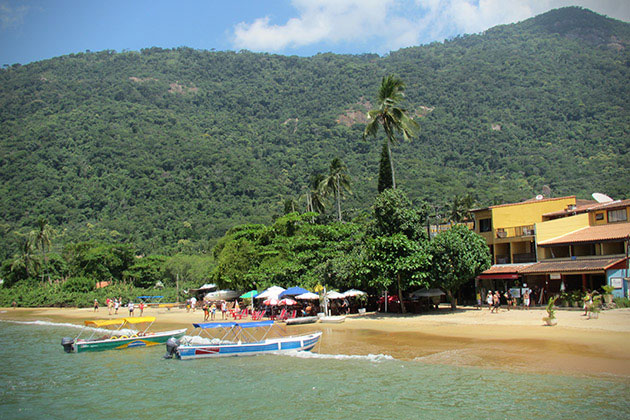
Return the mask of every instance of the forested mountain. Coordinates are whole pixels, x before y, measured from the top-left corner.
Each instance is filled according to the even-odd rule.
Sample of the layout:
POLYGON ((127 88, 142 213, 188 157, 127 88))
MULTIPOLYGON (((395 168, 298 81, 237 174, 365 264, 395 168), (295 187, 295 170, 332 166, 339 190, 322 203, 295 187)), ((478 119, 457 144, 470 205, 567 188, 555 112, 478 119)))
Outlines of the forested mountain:
POLYGON ((420 136, 393 149, 397 181, 414 202, 442 205, 458 194, 470 193, 483 205, 532 197, 548 185, 554 195, 575 194, 584 199, 596 190, 617 198, 630 197, 630 25, 578 8, 564 8, 519 23, 495 27, 481 34, 458 37, 450 41, 399 50, 386 56, 321 54, 305 57, 249 53, 150 48, 135 52, 84 52, 29 64, 6 66, 0 73, 0 202, 3 255, 13 252, 9 231, 32 229, 38 216, 45 215, 67 241, 94 239, 135 243, 143 252, 161 252, 206 250, 231 226, 241 223, 262 223, 283 212, 285 200, 303 195, 312 174, 327 172, 331 160, 339 156, 347 165, 353 192, 342 202, 347 218, 363 214, 375 200, 382 139, 362 139, 366 112, 373 102, 382 76, 394 73, 406 82, 407 106, 420 122, 420 136))

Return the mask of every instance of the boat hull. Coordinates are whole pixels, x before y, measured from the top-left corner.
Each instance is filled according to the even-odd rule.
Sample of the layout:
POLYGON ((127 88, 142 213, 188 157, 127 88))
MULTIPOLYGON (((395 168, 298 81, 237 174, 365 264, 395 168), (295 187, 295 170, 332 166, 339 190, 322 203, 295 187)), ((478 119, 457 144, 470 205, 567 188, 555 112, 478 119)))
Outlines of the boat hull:
POLYGON ((78 353, 83 352, 95 351, 116 350, 140 347, 145 347, 163 344, 171 337, 180 338, 186 333, 187 329, 181 329, 179 330, 175 330, 162 332, 158 332, 142 336, 111 339, 102 340, 78 341, 74 344, 75 351, 78 353))
POLYGON ((286 320, 286 325, 299 325, 304 324, 315 323, 319 320, 317 316, 308 316, 310 317, 291 318, 286 320))
POLYGON ((250 343, 238 343, 211 345, 182 345, 178 347, 178 357, 183 360, 203 358, 229 357, 232 356, 249 356, 263 354, 273 354, 300 351, 310 351, 318 342, 322 334, 320 331, 315 333, 299 336, 268 339, 263 341, 250 343))

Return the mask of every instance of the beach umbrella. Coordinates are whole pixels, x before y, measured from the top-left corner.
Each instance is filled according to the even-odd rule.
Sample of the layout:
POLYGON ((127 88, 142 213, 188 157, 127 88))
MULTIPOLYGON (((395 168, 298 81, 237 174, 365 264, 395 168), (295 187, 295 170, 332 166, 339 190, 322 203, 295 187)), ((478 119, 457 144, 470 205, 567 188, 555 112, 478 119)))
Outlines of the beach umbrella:
POLYGON ((278 302, 278 305, 282 305, 291 306, 296 304, 298 303, 294 300, 289 298, 284 298, 278 302))
POLYGON ((347 291, 342 294, 346 297, 355 297, 360 296, 367 295, 367 293, 359 290, 353 289, 351 289, 347 291))
POLYGON ((319 295, 311 292, 306 292, 308 293, 305 293, 295 296, 295 299, 306 300, 314 300, 319 299, 319 295))
POLYGON ((327 293, 326 296, 329 300, 338 299, 343 299, 345 296, 342 294, 338 292, 334 291, 331 291, 327 293))
POLYGON ((410 294, 410 297, 414 298, 419 297, 428 297, 441 296, 446 294, 441 290, 437 288, 432 288, 434 289, 420 289, 415 291, 410 294))
POLYGON ((285 289, 281 287, 277 286, 272 286, 254 297, 254 298, 259 299, 273 297, 277 298, 280 293, 282 293, 285 289))
POLYGON ((251 299, 258 294, 257 290, 252 290, 240 296, 241 299, 251 299))
POLYGON ((296 296, 304 293, 308 293, 309 291, 303 288, 299 287, 292 287, 288 289, 279 294, 279 298, 281 298, 289 296, 296 296))
POLYGON ((264 305, 269 306, 273 306, 278 305, 279 301, 276 297, 271 297, 269 298, 263 302, 264 305))

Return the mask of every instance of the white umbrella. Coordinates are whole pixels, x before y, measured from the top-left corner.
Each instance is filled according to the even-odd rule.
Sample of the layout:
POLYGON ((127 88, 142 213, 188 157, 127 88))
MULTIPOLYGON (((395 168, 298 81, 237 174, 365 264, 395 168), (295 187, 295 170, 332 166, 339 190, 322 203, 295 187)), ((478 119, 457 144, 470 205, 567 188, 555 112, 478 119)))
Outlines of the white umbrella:
POLYGON ((277 286, 272 286, 259 294, 255 296, 255 299, 259 299, 266 298, 274 297, 277 298, 279 294, 283 292, 285 289, 281 287, 277 286))
POLYGON ((367 293, 359 290, 353 289, 351 289, 347 291, 342 294, 346 297, 353 297, 367 295, 367 293))
POLYGON ((331 291, 327 293, 326 296, 328 299, 343 299, 345 296, 342 294, 338 292, 334 291, 331 291))
POLYGON ((415 297, 428 297, 441 296, 446 294, 441 290, 436 288, 432 288, 434 289, 420 289, 415 291, 410 294, 410 297, 414 298, 415 297))
POLYGON ((319 295, 311 292, 306 292, 308 293, 305 293, 295 296, 296 299, 307 300, 312 300, 319 299, 319 295))

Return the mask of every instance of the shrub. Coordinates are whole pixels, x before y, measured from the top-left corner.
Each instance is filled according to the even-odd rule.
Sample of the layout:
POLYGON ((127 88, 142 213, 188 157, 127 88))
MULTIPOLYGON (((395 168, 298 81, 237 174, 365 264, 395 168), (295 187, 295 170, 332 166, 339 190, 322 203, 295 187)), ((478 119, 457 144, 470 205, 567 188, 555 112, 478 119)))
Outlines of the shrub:
POLYGON ((629 299, 625 297, 618 298, 620 297, 616 297, 615 299, 614 297, 614 302, 617 308, 626 308, 630 307, 630 299, 629 299))
POLYGON ((63 283, 62 288, 64 291, 71 292, 81 292, 85 293, 94 290, 95 282, 91 279, 84 277, 71 277, 67 281, 63 283))

